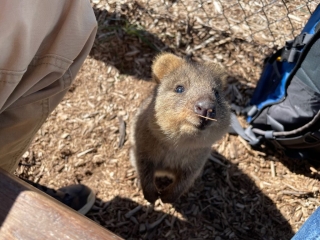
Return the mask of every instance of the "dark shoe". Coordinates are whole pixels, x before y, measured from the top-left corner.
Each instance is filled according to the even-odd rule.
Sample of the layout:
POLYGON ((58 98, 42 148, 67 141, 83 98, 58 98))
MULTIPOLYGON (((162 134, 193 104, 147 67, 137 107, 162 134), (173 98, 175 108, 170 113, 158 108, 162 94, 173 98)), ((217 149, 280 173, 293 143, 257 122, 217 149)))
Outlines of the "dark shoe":
POLYGON ((64 187, 57 190, 52 189, 30 181, 29 180, 23 179, 25 181, 43 192, 54 198, 62 203, 84 215, 89 212, 89 211, 92 207, 95 201, 95 195, 91 189, 86 186, 82 184, 77 184, 64 187))

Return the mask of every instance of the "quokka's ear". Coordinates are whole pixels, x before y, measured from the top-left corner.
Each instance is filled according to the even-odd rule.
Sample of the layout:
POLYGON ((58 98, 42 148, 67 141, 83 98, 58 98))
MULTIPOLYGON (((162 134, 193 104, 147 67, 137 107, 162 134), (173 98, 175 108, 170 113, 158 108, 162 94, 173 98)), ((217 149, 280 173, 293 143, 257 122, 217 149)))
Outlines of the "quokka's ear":
POLYGON ((170 53, 163 53, 159 55, 155 58, 155 59, 152 66, 152 75, 154 80, 158 83, 160 83, 163 77, 169 74, 180 66, 185 62, 185 60, 177 56, 170 53))
POLYGON ((227 87, 229 76, 223 68, 223 66, 219 64, 215 63, 206 63, 206 64, 210 69, 213 73, 213 74, 219 78, 220 78, 222 86, 224 89, 227 87))

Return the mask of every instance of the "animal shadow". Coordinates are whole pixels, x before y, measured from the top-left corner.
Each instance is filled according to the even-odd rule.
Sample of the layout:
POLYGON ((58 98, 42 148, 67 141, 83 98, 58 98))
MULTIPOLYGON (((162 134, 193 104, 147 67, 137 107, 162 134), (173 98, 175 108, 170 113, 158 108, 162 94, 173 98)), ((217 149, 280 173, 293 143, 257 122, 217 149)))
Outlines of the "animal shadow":
POLYGON ((155 208, 140 205, 132 200, 127 198, 116 197, 110 201, 99 205, 104 206, 90 212, 89 217, 125 239, 240 239, 247 240, 249 239, 282 240, 290 239, 294 234, 290 225, 277 208, 270 198, 263 193, 248 176, 241 171, 237 165, 215 152, 215 156, 222 161, 218 163, 210 161, 206 163, 202 176, 195 182, 194 186, 175 203, 171 205, 165 204, 167 210, 158 210, 155 208))

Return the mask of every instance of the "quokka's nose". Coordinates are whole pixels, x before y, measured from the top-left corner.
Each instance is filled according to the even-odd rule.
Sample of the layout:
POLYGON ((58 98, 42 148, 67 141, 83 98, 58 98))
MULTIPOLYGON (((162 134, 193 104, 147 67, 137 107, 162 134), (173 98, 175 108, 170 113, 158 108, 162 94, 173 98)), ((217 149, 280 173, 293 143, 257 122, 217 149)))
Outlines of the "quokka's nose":
POLYGON ((205 99, 201 99, 196 102, 194 106, 194 111, 196 114, 210 118, 214 118, 216 115, 215 105, 211 100, 205 99))

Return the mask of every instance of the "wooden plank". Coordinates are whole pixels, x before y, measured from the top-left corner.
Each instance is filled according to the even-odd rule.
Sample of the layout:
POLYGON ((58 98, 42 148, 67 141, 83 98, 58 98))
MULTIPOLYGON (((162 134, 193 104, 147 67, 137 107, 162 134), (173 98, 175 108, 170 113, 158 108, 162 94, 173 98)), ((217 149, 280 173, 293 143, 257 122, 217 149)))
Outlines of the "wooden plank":
POLYGON ((117 240, 121 238, 97 224, 93 221, 71 209, 54 199, 50 197, 16 177, 0 169, 0 239, 6 239, 41 240, 45 239, 52 240, 62 239, 97 240, 117 240))

